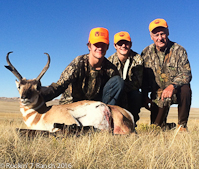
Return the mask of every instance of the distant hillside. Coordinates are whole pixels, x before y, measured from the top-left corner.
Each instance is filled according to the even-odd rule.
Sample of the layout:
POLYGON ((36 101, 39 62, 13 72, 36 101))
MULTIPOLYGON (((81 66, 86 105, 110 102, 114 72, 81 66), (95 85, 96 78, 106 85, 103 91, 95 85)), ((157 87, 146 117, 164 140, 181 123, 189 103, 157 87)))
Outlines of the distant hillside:
MULTIPOLYGON (((20 98, 18 97, 0 97, 0 101, 7 102, 16 102, 20 101, 20 98)), ((47 103, 55 105, 59 104, 59 100, 58 99, 54 99, 54 100, 47 103)))
POLYGON ((6 101, 10 102, 15 101, 19 101, 19 97, 9 97, 11 98, 7 97, 0 97, 0 101, 6 101))

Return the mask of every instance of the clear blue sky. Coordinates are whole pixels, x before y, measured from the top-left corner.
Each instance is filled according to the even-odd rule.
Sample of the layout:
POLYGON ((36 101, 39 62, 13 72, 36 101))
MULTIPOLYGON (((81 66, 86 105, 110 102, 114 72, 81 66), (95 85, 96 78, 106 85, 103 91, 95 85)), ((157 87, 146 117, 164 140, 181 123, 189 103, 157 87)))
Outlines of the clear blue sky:
POLYGON ((76 0, 72 1, 66 0, 5 0, 1 1, 0 10, 0 75, 1 79, 0 86, 0 97, 18 97, 19 95, 14 82, 16 78, 12 73, 5 69, 7 52, 11 51, 15 52, 10 55, 10 59, 22 76, 28 79, 36 78, 47 62, 47 57, 42 53, 47 52, 51 55, 51 64, 49 69, 41 80, 43 86, 45 86, 57 81, 61 73, 70 62, 77 56, 88 52, 86 44, 88 39, 89 31, 95 27, 104 27, 109 30, 110 38, 110 46, 107 52, 106 58, 116 51, 113 46, 113 38, 114 34, 120 31, 126 31, 130 33, 133 43, 132 49, 139 53, 147 46, 153 43, 149 35, 148 26, 151 21, 157 18, 163 18, 168 22, 170 34, 169 38, 183 46, 187 50, 189 60, 191 65, 193 78, 191 84, 193 93, 192 106, 199 108, 199 100, 198 102, 199 90, 198 88, 199 84, 199 44, 198 40, 199 36, 199 4, 198 0, 163 0, 153 0, 149 1, 145 0, 86 0, 76 0))

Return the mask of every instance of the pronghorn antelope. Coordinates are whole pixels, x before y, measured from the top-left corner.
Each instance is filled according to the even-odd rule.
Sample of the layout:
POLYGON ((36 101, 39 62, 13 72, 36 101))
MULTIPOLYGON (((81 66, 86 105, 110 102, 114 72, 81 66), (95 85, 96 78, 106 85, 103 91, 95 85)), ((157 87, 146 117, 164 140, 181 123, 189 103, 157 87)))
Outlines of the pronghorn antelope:
POLYGON ((99 129, 104 130, 108 130, 112 129, 114 134, 127 134, 133 132, 135 127, 134 123, 134 119, 130 112, 118 106, 107 105, 99 101, 90 101, 86 100, 63 105, 56 105, 47 107, 40 93, 41 88, 41 84, 40 80, 45 73, 49 67, 50 62, 50 58, 49 54, 45 53, 48 57, 47 63, 40 74, 36 79, 28 80, 22 77, 19 73, 11 63, 9 59, 9 54, 13 52, 9 52, 6 57, 7 62, 9 66, 4 66, 8 69, 16 76, 19 81, 16 80, 16 84, 20 95, 20 110, 22 114, 25 123, 29 129, 40 130, 46 130, 52 132, 59 130, 60 129, 54 128, 54 123, 63 123, 67 125, 77 124, 79 126, 92 126, 99 129))

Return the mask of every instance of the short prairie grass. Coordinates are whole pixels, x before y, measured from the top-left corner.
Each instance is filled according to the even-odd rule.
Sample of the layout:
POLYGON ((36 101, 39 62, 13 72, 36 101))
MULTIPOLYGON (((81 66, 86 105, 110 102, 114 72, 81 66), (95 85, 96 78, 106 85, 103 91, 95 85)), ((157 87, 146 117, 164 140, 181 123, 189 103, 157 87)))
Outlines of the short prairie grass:
MULTIPOLYGON (((18 128, 25 128, 21 115, 18 110, 18 104, 16 110, 10 106, 8 108, 12 113, 3 109, 4 104, 3 104, 0 111, 0 168, 62 168, 93 169, 97 168, 118 169, 140 168, 143 169, 170 168, 174 169, 189 168, 199 168, 199 134, 198 109, 195 108, 189 119, 188 127, 190 131, 181 133, 176 130, 166 131, 164 132, 159 128, 149 125, 149 113, 142 110, 140 114, 141 118, 138 123, 137 134, 125 135, 112 135, 111 133, 103 131, 84 134, 78 136, 74 135, 55 137, 52 136, 46 137, 39 135, 33 138, 23 137, 19 136, 15 129, 18 128)), ((175 109, 175 113, 171 113, 167 120, 177 122, 177 113, 175 109)))
POLYGON ((192 120, 189 126, 189 132, 180 133, 175 130, 162 132, 160 129, 151 127, 147 124, 142 123, 137 126, 137 134, 125 135, 113 135, 108 132, 99 132, 84 134, 78 136, 72 135, 57 138, 52 136, 48 137, 37 136, 33 138, 20 137, 14 129, 24 125, 22 121, 14 120, 10 124, 9 120, 5 121, 1 121, 0 128, 0 164, 6 168, 10 165, 27 168, 105 168, 173 168, 199 168, 199 126, 196 121, 192 120))

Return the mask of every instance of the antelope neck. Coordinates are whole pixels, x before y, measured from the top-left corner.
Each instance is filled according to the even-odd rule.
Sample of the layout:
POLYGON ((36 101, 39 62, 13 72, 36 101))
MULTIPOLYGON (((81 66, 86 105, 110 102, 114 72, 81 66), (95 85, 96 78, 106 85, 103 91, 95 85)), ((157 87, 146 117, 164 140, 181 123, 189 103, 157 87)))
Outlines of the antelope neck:
POLYGON ((45 112, 51 108, 49 107, 47 107, 45 103, 41 97, 39 97, 37 104, 30 108, 25 106, 23 106, 20 102, 20 107, 23 108, 26 113, 29 112, 36 111, 40 114, 47 113, 45 112))

